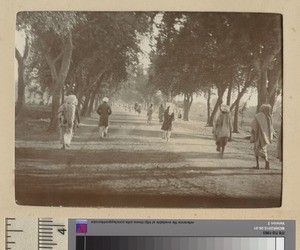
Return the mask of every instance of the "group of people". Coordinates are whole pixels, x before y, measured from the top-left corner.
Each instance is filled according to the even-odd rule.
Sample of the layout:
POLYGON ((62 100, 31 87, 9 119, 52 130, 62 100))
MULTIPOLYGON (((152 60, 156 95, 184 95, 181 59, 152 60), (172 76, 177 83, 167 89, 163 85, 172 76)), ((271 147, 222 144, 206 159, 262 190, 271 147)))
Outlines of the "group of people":
MULTIPOLYGON (((66 148, 70 147, 71 141, 76 131, 79 126, 80 120, 79 110, 77 104, 78 106, 78 101, 75 95, 71 94, 64 99, 64 103, 59 107, 58 112, 58 123, 60 134, 60 142, 62 145, 62 149, 66 149, 66 148)), ((106 97, 104 97, 101 103, 97 109, 97 113, 100 115, 99 124, 99 133, 101 138, 106 137, 108 132, 108 118, 112 112, 111 108, 108 104, 109 99, 106 97)))
MULTIPOLYGON (((163 130, 163 137, 161 137, 169 142, 170 136, 171 138, 172 124, 175 119, 175 114, 174 107, 172 103, 166 103, 165 108, 163 104, 160 105, 158 112, 158 116, 159 122, 162 126, 161 125, 161 130, 163 130)), ((148 109, 147 112, 147 119, 146 123, 149 124, 151 124, 154 110, 153 104, 150 104, 148 109)))
MULTIPOLYGON (((255 115, 251 125, 251 135, 250 142, 254 143, 254 152, 256 160, 255 170, 260 168, 260 163, 259 159, 263 158, 265 165, 265 169, 270 169, 270 164, 267 150, 267 146, 272 142, 274 135, 274 131, 272 119, 272 107, 268 104, 263 104, 255 115)), ((62 145, 62 149, 69 147, 73 136, 80 123, 79 111, 77 107, 78 101, 75 95, 71 94, 65 98, 64 103, 58 108, 58 119, 60 131, 60 142, 62 145)), ((216 150, 220 153, 220 157, 223 158, 227 142, 232 140, 232 124, 230 114, 230 106, 223 104, 220 107, 220 112, 214 123, 213 130, 214 138, 216 142, 216 150)), ((166 103, 166 105, 161 104, 158 111, 158 117, 163 133, 163 139, 169 141, 171 136, 172 124, 175 119, 175 113, 173 103, 166 103)), ((99 123, 99 130, 100 138, 106 137, 108 132, 108 124, 109 117, 112 113, 112 109, 108 103, 109 99, 104 97, 96 112, 100 116, 99 123)), ((151 124, 154 110, 152 103, 147 110, 147 124, 151 124)), ((277 140, 278 141, 277 150, 278 158, 282 161, 281 135, 282 131, 281 130, 277 140)), ((136 112, 140 113, 138 104, 133 105, 136 112)))
MULTIPOLYGON (((251 124, 251 133, 250 142, 254 144, 254 153, 256 160, 256 166, 252 167, 255 169, 260 169, 260 157, 264 160, 265 165, 265 169, 270 169, 270 164, 267 149, 268 145, 272 142, 274 135, 274 131, 272 119, 272 109, 271 105, 267 104, 263 104, 260 108, 258 113, 254 117, 251 124)), ((220 157, 223 158, 224 153, 227 142, 231 139, 232 135, 232 125, 230 115, 230 107, 224 104, 222 104, 220 108, 220 113, 216 120, 214 124, 213 130, 214 136, 216 143, 216 150, 220 153, 220 157)), ((277 139, 277 158, 282 162, 282 146, 281 135, 282 131, 281 130, 277 139)))

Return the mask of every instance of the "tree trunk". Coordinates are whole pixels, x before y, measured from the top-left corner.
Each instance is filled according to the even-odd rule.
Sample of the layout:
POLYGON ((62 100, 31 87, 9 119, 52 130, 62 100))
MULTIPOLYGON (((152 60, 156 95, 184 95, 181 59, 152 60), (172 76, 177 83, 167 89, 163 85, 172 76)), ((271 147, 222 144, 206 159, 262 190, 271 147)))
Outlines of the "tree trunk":
POLYGON ((81 86, 78 90, 77 97, 78 95, 78 107, 80 111, 82 109, 82 105, 83 99, 82 101, 84 94, 84 92, 82 87, 81 86))
POLYGON ((261 66, 261 71, 259 74, 260 81, 258 81, 257 91, 258 93, 258 99, 257 112, 259 112, 259 109, 261 105, 266 103, 267 99, 267 92, 266 85, 268 80, 267 73, 267 65, 265 64, 261 66))
POLYGON ((17 101, 15 107, 15 116, 17 117, 21 110, 25 101, 25 89, 24 72, 25 68, 24 61, 18 50, 16 48, 16 56, 18 63, 18 84, 17 93, 18 93, 17 97, 17 101))
POLYGON ((227 99, 226 105, 227 104, 229 107, 231 103, 231 98, 233 83, 233 81, 231 81, 228 88, 227 99))
POLYGON ((90 116, 92 112, 95 99, 96 96, 98 92, 100 87, 101 87, 103 80, 105 76, 105 72, 103 71, 99 77, 98 76, 94 83, 95 85, 95 87, 91 95, 90 100, 89 106, 87 111, 86 116, 90 116))
POLYGON ((237 105, 239 105, 241 99, 244 95, 246 93, 247 87, 245 87, 242 89, 243 90, 239 92, 237 98, 234 102, 230 107, 230 111, 233 111, 237 105))
POLYGON ((211 110, 210 110, 211 108, 211 102, 210 104, 211 98, 211 88, 208 89, 207 98, 207 126, 209 123, 210 116, 211 110))
POLYGON ((235 106, 234 118, 233 127, 233 132, 235 133, 239 133, 239 127, 238 123, 239 113, 239 107, 240 99, 237 99, 237 102, 235 106))
POLYGON ((208 126, 212 126, 211 127, 213 126, 214 118, 218 110, 218 109, 222 103, 222 97, 219 96, 212 112, 210 117, 208 126))
POLYGON ((22 56, 19 51, 15 47, 15 56, 17 60, 18 64, 18 87, 17 94, 18 92, 15 108, 15 116, 17 117, 19 114, 25 102, 25 82, 24 77, 25 67, 25 63, 29 53, 29 40, 28 36, 26 36, 25 43, 24 51, 24 55, 22 56))
MULTIPOLYGON (((63 55, 58 74, 57 73, 55 64, 55 60, 52 59, 48 53, 47 51, 45 55, 45 56, 51 71, 51 74, 54 81, 54 88, 55 90, 53 94, 52 105, 52 111, 51 115, 49 128, 48 130, 52 132, 56 131, 57 127, 57 114, 60 103, 61 92, 63 89, 65 80, 66 80, 68 74, 71 61, 73 47, 72 42, 72 35, 70 30, 65 41, 63 45, 63 55)), ((43 44, 45 44, 44 41, 43 44)))
POLYGON ((208 126, 213 126, 214 118, 216 114, 218 109, 222 103, 222 101, 224 94, 226 90, 226 87, 223 87, 218 89, 218 98, 213 110, 210 117, 208 126))
MULTIPOLYGON (((262 104, 268 103, 269 99, 268 86, 270 84, 272 85, 271 81, 269 81, 268 77, 268 73, 270 66, 274 63, 274 59, 278 56, 281 50, 281 49, 280 45, 278 48, 271 53, 267 54, 259 63, 256 63, 256 68, 259 74, 259 79, 257 83, 258 99, 257 113, 258 111, 259 113, 259 109, 262 104)), ((281 66, 281 63, 278 65, 281 66)))
POLYGON ((189 113, 193 99, 193 98, 192 94, 184 94, 184 112, 183 119, 184 121, 188 121, 189 119, 189 113))
POLYGON ((73 90, 75 95, 79 95, 78 94, 80 90, 81 84, 77 82, 76 77, 73 78, 75 78, 74 83, 74 90, 73 90))
POLYGON ((94 92, 93 93, 91 97, 87 113, 87 116, 90 117, 93 110, 95 99, 96 95, 96 91, 94 92))
POLYGON ((59 85, 58 84, 54 90, 52 97, 52 104, 51 113, 50 122, 48 130, 52 132, 56 130, 57 128, 57 124, 58 120, 57 115, 58 109, 60 105, 61 93, 61 89, 59 85))
POLYGON ((280 83, 276 83, 276 87, 275 85, 274 88, 269 95, 268 100, 267 100, 270 105, 271 105, 273 111, 278 95, 280 94, 280 92, 279 87, 278 87, 280 83))
MULTIPOLYGON (((61 96, 64 83, 67 72, 68 72, 68 65, 66 65, 66 61, 69 55, 69 51, 66 49, 67 47, 65 44, 63 47, 64 52, 65 50, 61 64, 61 69, 58 75, 55 63, 56 61, 52 59, 46 44, 41 38, 40 40, 41 44, 45 51, 44 55, 49 66, 52 78, 53 84, 53 88, 54 90, 52 96, 52 110, 50 118, 50 123, 48 129, 48 131, 52 132, 56 131, 57 127, 57 112, 61 102, 61 96)), ((72 47, 70 45, 71 49, 72 51, 72 47)), ((69 57, 69 63, 70 61, 71 57, 70 59, 69 57)))
MULTIPOLYGON (((278 95, 279 97, 280 93, 280 90, 278 89, 275 91, 274 92, 270 97, 269 99, 269 103, 271 106, 273 111, 278 95)), ((279 83, 278 84, 279 86, 279 83)))
POLYGON ((65 99, 65 90, 66 89, 62 88, 61 95, 61 103, 64 103, 65 99))
POLYGON ((94 109, 95 110, 99 107, 100 103, 99 105, 100 101, 100 98, 98 94, 95 100, 94 109))
POLYGON ((81 115, 82 117, 86 117, 87 116, 88 106, 89 103, 92 95, 91 91, 90 93, 89 93, 85 95, 85 99, 83 103, 81 111, 81 115))
POLYGON ((267 94, 268 92, 267 99, 267 103, 268 103, 272 106, 272 110, 274 106, 278 96, 280 93, 280 89, 282 89, 281 85, 282 83, 282 67, 280 58, 279 57, 279 62, 270 70, 268 72, 268 80, 267 94))
POLYGON ((244 86, 240 92, 240 85, 238 85, 238 94, 237 98, 232 105, 231 104, 230 111, 231 111, 236 108, 234 107, 237 105, 239 105, 241 99, 247 91, 247 90, 251 85, 252 81, 253 82, 255 75, 252 68, 251 70, 250 68, 249 76, 248 74, 247 80, 244 86))

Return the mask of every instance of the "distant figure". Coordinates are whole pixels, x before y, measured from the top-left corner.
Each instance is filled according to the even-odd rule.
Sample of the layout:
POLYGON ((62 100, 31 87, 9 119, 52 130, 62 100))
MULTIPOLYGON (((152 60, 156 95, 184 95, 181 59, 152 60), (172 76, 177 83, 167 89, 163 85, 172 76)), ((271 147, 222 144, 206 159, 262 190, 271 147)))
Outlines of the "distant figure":
POLYGON ((163 121, 164 117, 164 111, 165 111, 162 103, 159 108, 158 117, 160 125, 163 121))
POLYGON ((138 108, 139 106, 137 102, 135 102, 134 107, 135 112, 138 112, 138 108))
POLYGON ((74 126, 75 116, 76 110, 76 106, 78 103, 78 101, 75 95, 70 95, 65 98, 65 102, 59 107, 58 112, 58 117, 60 132, 60 142, 62 145, 62 149, 65 149, 66 147, 70 147, 70 146, 74 131, 73 132, 74 126))
POLYGON ((182 119, 182 109, 180 108, 178 112, 178 119, 182 119))
POLYGON ((256 164, 255 169, 259 169, 259 157, 262 157, 265 161, 265 168, 269 170, 270 167, 267 150, 267 145, 269 145, 273 139, 274 131, 272 119, 272 109, 270 105, 268 104, 263 104, 260 108, 259 113, 256 114, 252 122, 252 129, 250 142, 254 143, 254 151, 256 159, 256 164))
POLYGON ((220 108, 220 113, 214 125, 214 135, 216 142, 217 147, 216 150, 220 153, 220 157, 223 158, 225 149, 226 146, 228 141, 231 136, 232 125, 230 115, 230 107, 224 104, 222 104, 220 108))
POLYGON ((138 104, 137 111, 139 116, 141 114, 142 106, 141 104, 138 104))
POLYGON ((147 120, 147 124, 151 124, 152 120, 153 110, 153 104, 150 104, 150 105, 148 109, 147 114, 148 119, 147 120))
POLYGON ((104 97, 103 99, 103 103, 98 107, 97 112, 100 116, 99 123, 99 130, 100 136, 101 138, 106 137, 108 132, 108 128, 109 116, 111 115, 112 111, 110 106, 108 105, 108 101, 109 101, 107 97, 104 97))
POLYGON ((167 139, 165 140, 169 141, 171 134, 172 126, 172 122, 175 120, 174 111, 173 107, 171 103, 167 103, 166 106, 166 110, 164 112, 164 118, 163 123, 161 129, 162 131, 163 129, 163 139, 167 139))

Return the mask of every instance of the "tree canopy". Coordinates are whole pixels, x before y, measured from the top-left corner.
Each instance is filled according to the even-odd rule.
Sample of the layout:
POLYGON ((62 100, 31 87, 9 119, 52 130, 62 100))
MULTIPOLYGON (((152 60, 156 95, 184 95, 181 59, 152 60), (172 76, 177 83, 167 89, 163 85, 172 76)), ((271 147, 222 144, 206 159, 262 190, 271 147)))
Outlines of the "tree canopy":
MULTIPOLYGON (((214 116, 227 89, 229 97, 233 89, 244 87, 239 91, 238 100, 246 89, 256 83, 258 91, 258 105, 269 101, 273 107, 274 94, 279 86, 278 82, 281 76, 280 59, 282 51, 281 36, 281 16, 272 14, 223 13, 165 12, 161 22, 158 26, 159 32, 157 39, 157 46, 152 59, 154 66, 156 78, 154 82, 160 90, 173 96, 181 94, 185 96, 186 104, 185 113, 188 113, 192 97, 196 93, 206 91, 208 87, 216 89, 219 97, 208 123, 212 124, 214 116), (242 75, 247 81, 239 79, 238 75, 242 75), (272 70, 272 74, 267 73, 272 70)), ((230 97, 228 102, 230 106, 230 97)))
POLYGON ((30 53, 28 67, 21 74, 26 74, 28 79, 34 79, 40 83, 42 89, 47 89, 52 96, 52 114, 49 130, 55 130, 57 122, 56 119, 56 113, 61 102, 61 94, 66 91, 75 91, 82 106, 82 115, 86 115, 93 106, 95 98, 102 90, 111 91, 127 79, 129 67, 137 67, 138 63, 138 54, 140 50, 139 43, 139 37, 150 30, 153 13, 135 12, 20 12, 17 16, 17 30, 24 30, 30 39, 30 53))
POLYGON ((59 105, 63 102, 64 94, 76 93, 82 116, 88 116, 99 99, 105 95, 118 94, 122 88, 131 89, 132 93, 137 93, 145 103, 153 102, 159 92, 169 100, 181 95, 184 103, 184 119, 189 120, 188 115, 194 96, 204 93, 208 100, 208 108, 210 108, 210 96, 213 89, 217 94, 217 101, 211 113, 208 109, 208 124, 211 126, 215 115, 227 92, 226 103, 231 106, 231 110, 238 112, 240 100, 251 87, 258 90, 258 107, 264 103, 269 103, 273 106, 281 90, 282 78, 282 42, 281 15, 276 14, 248 13, 171 12, 46 12, 19 12, 17 16, 16 29, 26 34, 25 48, 22 56, 16 47, 16 58, 18 62, 18 99, 16 105, 16 111, 20 110, 24 101, 24 91, 26 86, 41 94, 46 93, 51 97, 52 113, 49 127, 51 131, 55 130, 57 122, 56 115, 59 105), (138 55, 142 53, 141 42, 146 39, 152 42, 152 51, 147 55, 150 59, 151 63, 148 69, 142 68, 138 55), (232 92, 236 92, 236 99, 232 100, 232 92))

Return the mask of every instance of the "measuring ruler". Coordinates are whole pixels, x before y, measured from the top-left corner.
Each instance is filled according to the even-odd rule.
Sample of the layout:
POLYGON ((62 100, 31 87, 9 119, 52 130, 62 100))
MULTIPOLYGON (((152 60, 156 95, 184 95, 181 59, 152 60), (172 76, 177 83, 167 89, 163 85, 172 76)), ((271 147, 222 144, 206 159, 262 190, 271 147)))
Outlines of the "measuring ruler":
POLYGON ((28 219, 6 218, 5 221, 5 250, 27 250, 36 249, 40 250, 45 249, 49 249, 68 250, 68 236, 67 232, 68 228, 68 220, 66 219, 39 218, 35 219, 28 219))

